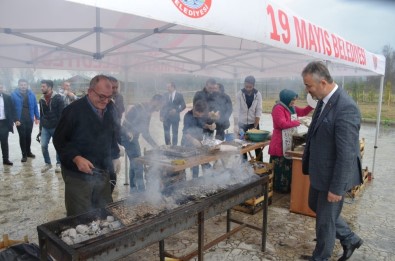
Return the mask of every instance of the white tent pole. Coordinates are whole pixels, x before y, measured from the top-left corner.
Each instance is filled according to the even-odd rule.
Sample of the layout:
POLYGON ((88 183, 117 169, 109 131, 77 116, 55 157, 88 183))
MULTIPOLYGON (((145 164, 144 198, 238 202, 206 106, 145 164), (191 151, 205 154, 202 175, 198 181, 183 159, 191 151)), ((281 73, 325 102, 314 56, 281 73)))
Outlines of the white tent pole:
POLYGON ((377 145, 379 133, 380 124, 381 120, 381 112, 382 106, 383 92, 384 80, 384 76, 385 75, 381 76, 380 87, 379 97, 377 114, 376 127, 375 141, 374 145, 374 149, 373 160, 372 169, 371 174, 372 172, 372 177, 374 176, 374 172, 376 155, 376 151, 378 147, 377 145))
MULTIPOLYGON (((124 185, 129 185, 129 178, 128 173, 129 175, 128 162, 128 157, 126 151, 126 149, 124 149, 124 166, 125 166, 124 170, 124 174, 125 178, 124 185)), ((124 69, 124 87, 123 85, 124 90, 124 94, 126 94, 124 97, 128 94, 128 81, 129 77, 128 73, 129 73, 128 67, 125 66, 124 69)), ((125 115, 129 108, 129 104, 126 104, 126 108, 125 115)))
POLYGON ((100 25, 100 8, 96 8, 96 54, 93 56, 97 59, 101 59, 101 57, 97 56, 100 54, 101 48, 100 36, 101 32, 99 31, 100 25))
MULTIPOLYGON (((237 69, 235 68, 232 69, 234 70, 233 77, 233 86, 234 84, 233 93, 233 97, 235 102, 236 102, 238 87, 238 78, 237 69)), ((233 122, 233 125, 229 125, 232 126, 236 126, 234 125, 238 123, 235 123, 234 121, 233 112, 231 118, 233 122)), ((234 133, 234 134, 236 138, 238 134, 236 133, 234 133)), ((234 131, 234 127, 232 130, 232 134, 234 131)))

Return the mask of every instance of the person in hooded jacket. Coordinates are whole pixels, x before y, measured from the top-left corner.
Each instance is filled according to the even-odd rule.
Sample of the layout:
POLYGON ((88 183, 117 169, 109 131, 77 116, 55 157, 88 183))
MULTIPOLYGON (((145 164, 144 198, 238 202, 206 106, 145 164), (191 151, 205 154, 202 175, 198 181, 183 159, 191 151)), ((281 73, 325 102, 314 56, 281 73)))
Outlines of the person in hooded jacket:
MULTIPOLYGON (((247 76, 244 81, 244 88, 237 93, 235 107, 233 112, 234 120, 234 133, 239 135, 239 131, 243 130, 244 133, 250 129, 259 129, 259 125, 260 119, 262 112, 262 96, 260 92, 255 88, 255 80, 254 76, 247 76)), ((262 161, 262 149, 256 149, 255 151, 256 161, 262 161)), ((246 161, 248 156, 244 153, 243 157, 246 161)))
POLYGON ((302 108, 295 106, 295 103, 298 96, 293 90, 283 89, 279 95, 279 100, 273 108, 272 111, 273 127, 273 131, 268 152, 270 156, 270 162, 274 164, 274 172, 273 189, 275 192, 286 193, 290 192, 292 172, 292 160, 284 157, 283 144, 283 130, 289 129, 300 125, 300 121, 296 118, 305 116, 311 112, 313 108, 309 106, 302 108))

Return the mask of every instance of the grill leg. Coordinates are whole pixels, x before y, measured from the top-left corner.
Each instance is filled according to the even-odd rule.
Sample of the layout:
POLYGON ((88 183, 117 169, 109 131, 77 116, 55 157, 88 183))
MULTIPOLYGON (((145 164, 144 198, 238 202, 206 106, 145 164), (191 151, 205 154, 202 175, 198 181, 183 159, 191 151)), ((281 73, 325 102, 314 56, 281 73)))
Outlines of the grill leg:
POLYGON ((231 218, 231 211, 229 208, 227 211, 226 227, 226 232, 228 233, 230 232, 231 224, 231 220, 230 222, 231 218))
POLYGON ((165 253, 164 240, 160 240, 159 243, 159 251, 160 261, 165 261, 165 253))
POLYGON ((41 236, 42 235, 39 235, 39 239, 40 253, 40 260, 42 261, 46 261, 48 259, 47 256, 47 249, 46 238, 41 236))
POLYGON ((266 182, 264 186, 263 184, 264 196, 264 200, 262 212, 263 216, 262 225, 262 250, 263 252, 266 250, 266 246, 267 228, 267 223, 268 205, 268 183, 266 182))
POLYGON ((202 211, 203 212, 199 212, 198 217, 198 259, 199 261, 203 261, 204 259, 203 255, 204 245, 204 212, 202 211))

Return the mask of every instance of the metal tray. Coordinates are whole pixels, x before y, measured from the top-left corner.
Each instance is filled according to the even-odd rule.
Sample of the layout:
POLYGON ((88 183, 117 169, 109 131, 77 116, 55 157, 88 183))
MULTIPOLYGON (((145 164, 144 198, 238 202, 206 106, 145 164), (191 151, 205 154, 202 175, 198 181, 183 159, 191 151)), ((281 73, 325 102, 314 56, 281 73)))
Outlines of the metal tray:
POLYGON ((184 158, 188 157, 195 156, 197 155, 197 151, 196 148, 193 148, 181 146, 163 146, 159 148, 160 152, 167 156, 180 157, 184 158))

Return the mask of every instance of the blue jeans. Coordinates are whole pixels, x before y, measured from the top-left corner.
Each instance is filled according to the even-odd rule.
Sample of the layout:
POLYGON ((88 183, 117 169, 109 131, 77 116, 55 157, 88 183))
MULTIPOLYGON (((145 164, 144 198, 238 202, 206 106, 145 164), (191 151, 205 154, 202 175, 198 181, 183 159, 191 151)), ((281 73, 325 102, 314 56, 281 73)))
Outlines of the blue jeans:
MULTIPOLYGON (((48 150, 48 145, 50 141, 51 137, 53 137, 55 129, 56 128, 49 129, 42 127, 41 134, 41 147, 44 160, 46 164, 51 164, 51 161, 48 150)), ((56 164, 60 164, 60 159, 58 153, 56 153, 56 164)))
POLYGON ((122 145, 124 146, 130 162, 129 175, 129 182, 131 188, 137 188, 137 190, 141 191, 145 190, 144 177, 144 173, 143 164, 135 160, 137 158, 141 156, 141 150, 140 145, 138 141, 138 138, 136 138, 131 141, 127 140, 122 140, 122 145))

